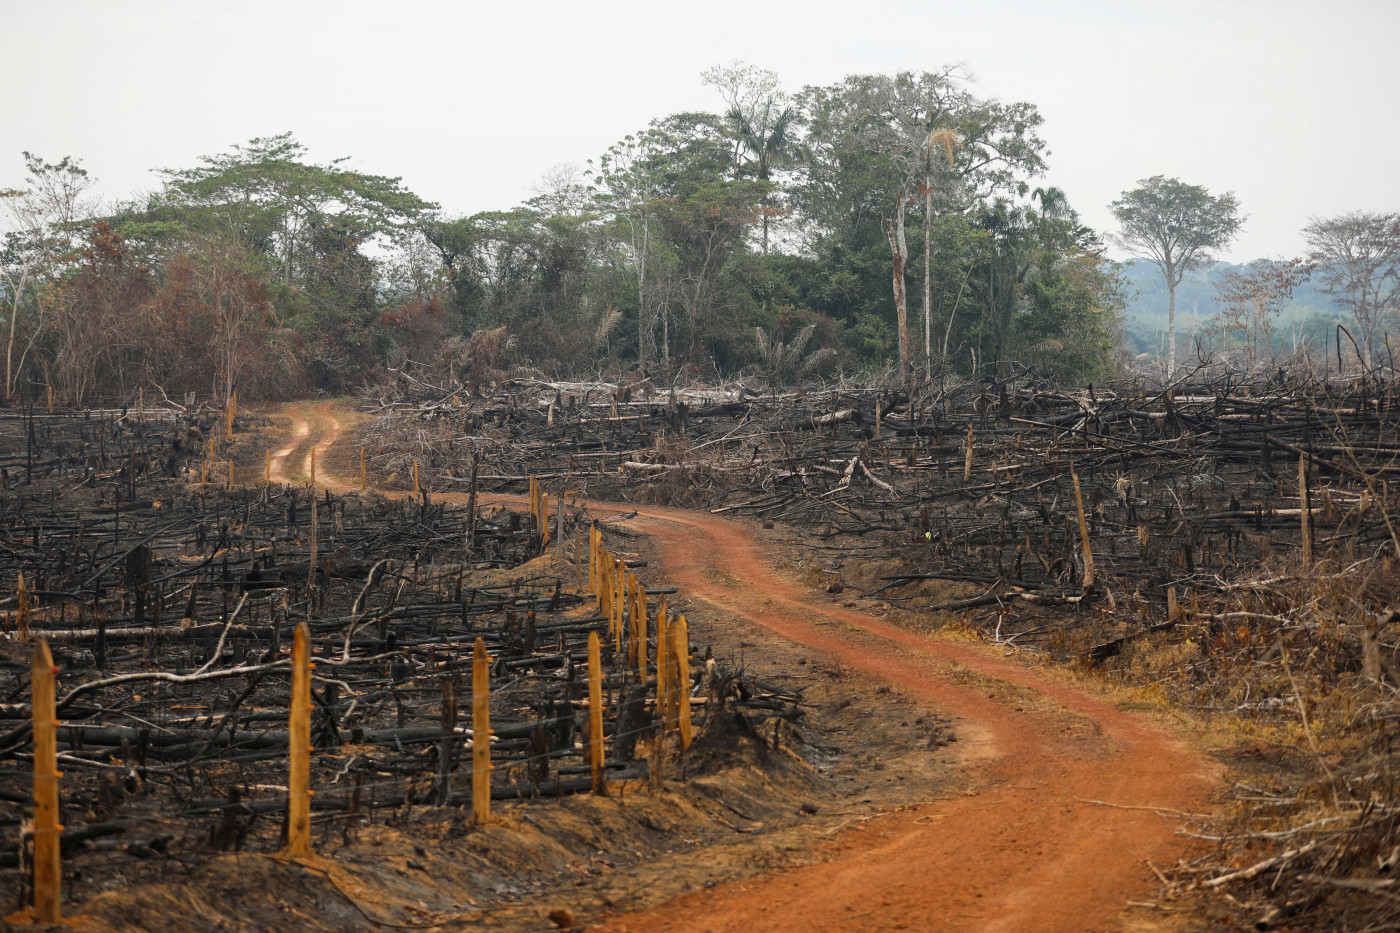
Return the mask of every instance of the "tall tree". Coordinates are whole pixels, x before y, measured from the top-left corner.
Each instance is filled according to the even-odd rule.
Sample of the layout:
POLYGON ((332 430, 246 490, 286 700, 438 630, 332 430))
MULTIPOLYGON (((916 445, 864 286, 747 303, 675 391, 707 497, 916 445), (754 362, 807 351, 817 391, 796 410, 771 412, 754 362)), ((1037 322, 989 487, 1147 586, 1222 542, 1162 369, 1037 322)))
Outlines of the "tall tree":
POLYGON ((1042 119, 1033 105, 980 99, 971 92, 971 78, 958 67, 931 72, 851 76, 832 88, 807 88, 801 96, 808 128, 803 151, 808 154, 793 197, 822 235, 865 245, 872 233, 886 244, 895 270, 891 278, 902 378, 911 375, 912 349, 908 331, 907 289, 904 283, 909 251, 904 221, 917 191, 924 188, 924 212, 933 217, 935 186, 941 205, 962 211, 1000 195, 1025 193, 1028 179, 1042 170, 1044 143, 1036 134, 1042 119), (955 134, 962 144, 954 148, 954 166, 942 167, 929 143, 940 130, 955 134))
POLYGON ((677 282, 673 293, 685 317, 677 321, 683 325, 688 354, 694 363, 708 362, 713 353, 720 313, 733 309, 738 294, 724 274, 731 269, 731 261, 744 253, 747 234, 759 221, 764 184, 753 179, 733 179, 727 170, 729 159, 722 121, 709 113, 679 113, 654 122, 648 131, 655 156, 649 172, 656 184, 655 217, 668 249, 675 257, 677 282))
MULTIPOLYGON (((793 153, 799 112, 781 86, 778 76, 774 72, 735 60, 726 65, 717 65, 701 74, 702 82, 716 89, 725 102, 725 119, 732 144, 733 175, 736 180, 747 174, 771 186, 776 168, 793 153)), ((768 254, 770 218, 776 212, 770 188, 762 198, 761 247, 763 255, 768 254)))
POLYGON ((731 130, 739 139, 745 152, 749 153, 753 159, 742 168, 764 185, 762 196, 762 225, 761 248, 764 255, 768 254, 770 217, 774 212, 771 194, 772 177, 776 163, 790 153, 792 140, 791 132, 797 116, 796 111, 780 98, 769 98, 751 115, 732 109, 727 115, 731 130))
POLYGON ((948 169, 953 169, 955 149, 961 146, 962 141, 955 131, 947 126, 931 130, 925 142, 924 153, 924 176, 920 186, 924 199, 923 233, 924 237, 923 306, 924 353, 927 379, 932 377, 931 327, 932 251, 932 234, 935 167, 938 163, 935 157, 935 150, 942 150, 948 169))
POLYGON ((1158 175, 1140 181, 1138 188, 1126 192, 1110 206, 1121 228, 1117 241, 1134 255, 1157 265, 1165 280, 1169 294, 1167 378, 1176 374, 1175 291, 1186 274, 1215 262, 1215 252, 1230 244, 1243 222, 1237 200, 1232 192, 1212 197, 1205 187, 1189 185, 1177 179, 1158 175))
MULTIPOLYGON (((627 242, 636 287, 637 305, 638 363, 644 367, 657 356, 656 337, 657 323, 662 311, 649 298, 648 264, 653 251, 651 223, 659 184, 651 172, 659 156, 654 147, 658 140, 652 133, 625 136, 602 155, 590 173, 597 186, 597 196, 601 209, 610 212, 627 230, 627 242)), ((663 360, 669 355, 669 347, 663 345, 661 356, 663 360)))
POLYGON ((233 146, 229 152, 201 158, 201 166, 192 169, 160 170, 172 200, 201 210, 203 217, 219 229, 233 234, 245 248, 277 258, 284 284, 296 284, 306 271, 306 259, 315 229, 331 224, 343 227, 366 239, 378 235, 390 235, 406 229, 436 205, 424 201, 403 187, 400 178, 365 174, 347 167, 348 156, 321 165, 306 161, 307 149, 288 132, 233 146))
POLYGON ((1360 351, 1363 365, 1370 369, 1379 336, 1377 332, 1385 310, 1400 308, 1400 213, 1380 213, 1357 211, 1330 218, 1313 219, 1303 231, 1326 287, 1353 315, 1361 332, 1360 351))

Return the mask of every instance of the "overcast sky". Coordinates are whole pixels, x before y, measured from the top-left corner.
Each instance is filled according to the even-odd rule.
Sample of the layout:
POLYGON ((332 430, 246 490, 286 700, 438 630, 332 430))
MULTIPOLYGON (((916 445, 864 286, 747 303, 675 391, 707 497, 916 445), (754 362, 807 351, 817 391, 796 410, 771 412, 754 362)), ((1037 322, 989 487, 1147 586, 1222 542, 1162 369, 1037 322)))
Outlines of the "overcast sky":
POLYGON ((974 73, 981 94, 1030 101, 1040 107, 1051 154, 1046 182, 1062 187, 1090 225, 1110 231, 1109 203, 1140 179, 1160 173, 1237 195, 1249 219, 1226 259, 1291 256, 1304 250, 1299 230, 1311 217, 1358 209, 1400 211, 1400 127, 1395 103, 1400 7, 1398 0, 1102 2, 727 2, 682 5, 663 2, 303 2, 44 2, 0 0, 6 98, 0 122, 0 188, 22 183, 22 149, 50 158, 78 156, 110 200, 155 187, 154 167, 185 167, 238 141, 292 130, 319 161, 348 155, 361 171, 402 176, 407 187, 454 215, 515 206, 552 165, 584 162, 656 116, 721 106, 698 73, 735 58, 777 71, 788 89, 835 82, 847 74, 929 69, 960 61, 974 73))

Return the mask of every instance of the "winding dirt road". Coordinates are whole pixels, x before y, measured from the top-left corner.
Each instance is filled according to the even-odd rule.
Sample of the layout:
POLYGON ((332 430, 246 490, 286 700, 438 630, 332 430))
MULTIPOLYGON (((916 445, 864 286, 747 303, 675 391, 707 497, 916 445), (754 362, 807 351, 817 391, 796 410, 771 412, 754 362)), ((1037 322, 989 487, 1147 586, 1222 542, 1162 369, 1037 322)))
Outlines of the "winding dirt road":
MULTIPOLYGON (((1217 777, 1213 763, 1145 715, 1092 697, 1057 678, 1007 660, 990 647, 912 634, 873 615, 820 602, 772 568, 751 524, 700 513, 628 505, 640 514, 632 525, 652 536, 671 583, 725 615, 745 619, 927 700, 958 723, 969 789, 960 795, 878 817, 838 836, 830 861, 773 872, 685 895, 653 911, 611 917, 600 930, 628 933, 647 931, 792 931, 796 930, 1083 931, 1164 929, 1146 911, 1124 912, 1129 901, 1150 899, 1155 885, 1151 865, 1170 864, 1191 849, 1173 815, 1207 809, 1217 777)), ((274 463, 274 477, 280 476, 287 456, 313 434, 322 452, 336 441, 339 426, 328 402, 314 409, 312 426, 292 407, 298 436, 274 463)), ((321 474, 324 487, 350 488, 321 474)))

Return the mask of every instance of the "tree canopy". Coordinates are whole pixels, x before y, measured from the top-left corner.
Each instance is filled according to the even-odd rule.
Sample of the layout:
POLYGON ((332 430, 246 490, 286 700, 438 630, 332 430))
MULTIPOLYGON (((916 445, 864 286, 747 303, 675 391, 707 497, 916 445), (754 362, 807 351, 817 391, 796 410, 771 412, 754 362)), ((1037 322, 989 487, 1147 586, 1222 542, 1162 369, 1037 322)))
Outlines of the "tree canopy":
POLYGON ((1124 192, 1120 200, 1113 202, 1112 210, 1121 228, 1117 240, 1130 252, 1157 265, 1166 282, 1169 296, 1169 324, 1167 372, 1170 377, 1176 371, 1175 291, 1185 275, 1214 261, 1214 252, 1229 244, 1243 223, 1237 200, 1232 192, 1213 197, 1205 188, 1159 175, 1140 181, 1138 188, 1124 192))
MULTIPOLYGON (((904 379, 1023 377, 1076 384, 1111 374, 1119 356, 1123 291, 1117 270, 1062 190, 1036 184, 1048 157, 1035 104, 981 96, 964 68, 859 75, 787 92, 774 73, 738 62, 708 70, 701 81, 715 92, 714 109, 663 114, 626 134, 585 166, 556 165, 526 202, 455 215, 405 187, 399 177, 356 170, 348 158, 317 160, 290 132, 235 144, 190 166, 160 169, 161 188, 139 199, 44 222, 71 239, 34 261, 44 236, 13 222, 4 256, 6 327, 12 334, 11 395, 48 384, 71 400, 129 396, 141 387, 248 397, 349 390, 387 370, 440 365, 461 373, 495 372, 503 354, 513 366, 557 377, 635 370, 642 378, 757 373, 776 382, 897 365, 904 379), (493 363, 477 365, 471 355, 489 345, 493 363)), ((76 160, 26 163, 48 182, 81 182, 76 160)), ((1171 268, 1187 268, 1225 233, 1188 250, 1172 245, 1171 268)))

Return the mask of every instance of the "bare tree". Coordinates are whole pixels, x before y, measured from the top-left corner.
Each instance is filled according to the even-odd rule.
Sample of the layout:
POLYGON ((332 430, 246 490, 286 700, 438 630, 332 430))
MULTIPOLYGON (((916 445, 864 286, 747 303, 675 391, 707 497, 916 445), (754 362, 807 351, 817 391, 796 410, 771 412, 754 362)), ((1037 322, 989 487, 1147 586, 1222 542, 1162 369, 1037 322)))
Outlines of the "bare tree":
POLYGON ((263 282, 250 270, 250 256, 231 237, 218 235, 194 239, 191 251, 193 282, 207 326, 207 344, 214 366, 209 374, 212 393, 221 405, 226 405, 238 383, 239 374, 247 363, 254 329, 264 322, 271 309, 263 282))
POLYGON ((1301 258, 1282 262, 1256 261, 1241 271, 1231 271, 1217 284, 1216 293, 1224 308, 1219 316, 1221 329, 1226 332, 1233 331, 1243 333, 1247 346, 1251 369, 1259 359, 1272 359, 1273 323, 1295 289, 1309 277, 1313 267, 1301 258))
POLYGON ((1327 290, 1351 311, 1361 332, 1359 349, 1363 366, 1371 368, 1380 324, 1386 311, 1400 310, 1400 213, 1379 213, 1356 211, 1329 218, 1315 218, 1302 230, 1327 290))
POLYGON ((56 163, 49 163, 27 151, 23 153, 28 175, 26 188, 0 190, 0 197, 9 221, 0 272, 4 278, 9 320, 5 368, 5 398, 12 397, 28 351, 39 334, 42 318, 36 319, 18 362, 15 355, 19 332, 19 323, 27 292, 73 251, 73 244, 80 220, 87 216, 93 207, 83 196, 93 182, 75 158, 65 157, 56 163))
POLYGON ((135 261, 123 239, 112 232, 106 221, 98 221, 88 243, 81 249, 74 274, 47 289, 42 303, 53 306, 48 313, 57 342, 53 360, 56 376, 65 398, 74 406, 82 406, 88 393, 101 388, 126 390, 124 358, 128 350, 137 349, 137 356, 144 356, 139 347, 156 341, 143 319, 143 305, 152 292, 153 282, 149 269, 135 261), (111 377, 104 387, 102 377, 105 372, 111 377))

